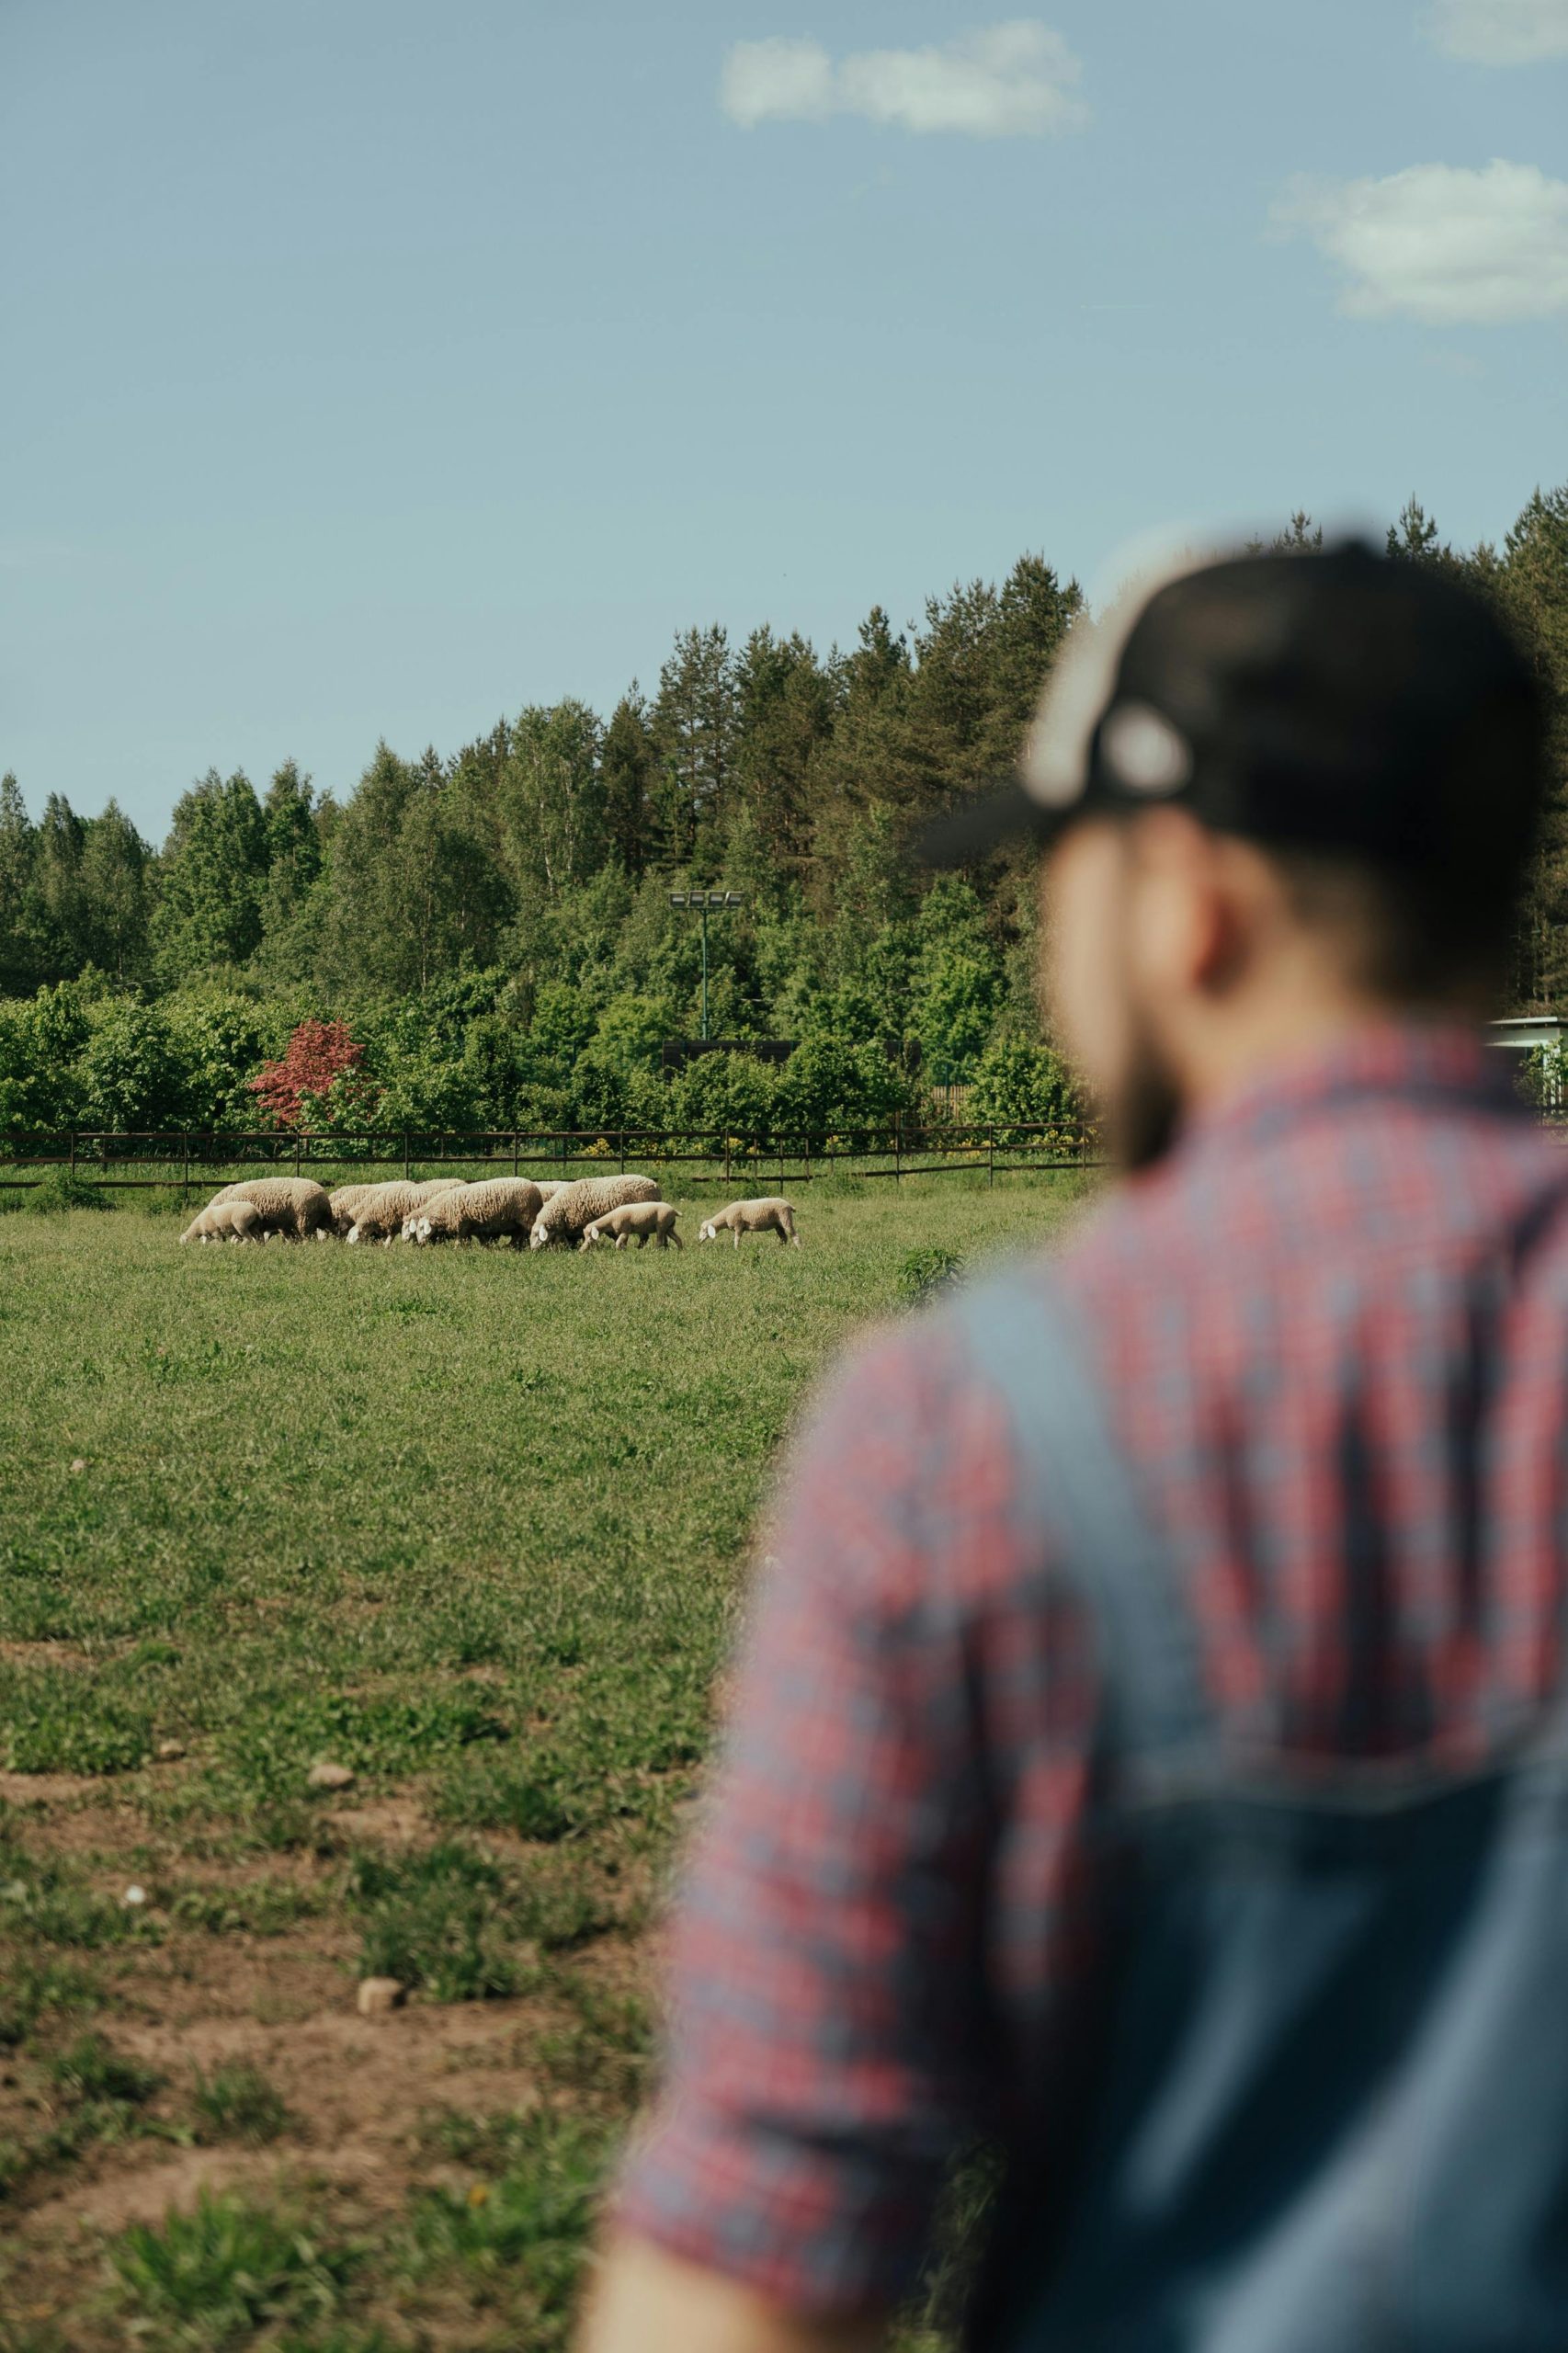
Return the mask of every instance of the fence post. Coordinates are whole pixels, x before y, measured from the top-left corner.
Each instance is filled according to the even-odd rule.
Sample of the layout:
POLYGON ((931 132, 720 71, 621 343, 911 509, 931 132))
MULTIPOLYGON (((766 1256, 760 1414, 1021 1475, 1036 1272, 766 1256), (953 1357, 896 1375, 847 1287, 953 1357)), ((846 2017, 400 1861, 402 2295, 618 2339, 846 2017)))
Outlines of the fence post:
POLYGON ((895 1115, 894 1150, 895 1168, 895 1190, 902 1180, 902 1111, 895 1115))
POLYGON ((627 1152, 626 1147, 626 1132, 623 1128, 619 1133, 619 1168, 622 1175, 626 1173, 627 1152))
POLYGON ((519 1167, 519 1141, 517 1131, 513 1131, 512 1154, 513 1168, 512 1172, 514 1178, 517 1177, 519 1167))
POLYGON ((403 1135, 404 1178, 406 1182, 411 1175, 410 1132, 405 1127, 403 1135))
POLYGON ((190 1139, 188 1131, 183 1137, 184 1150, 182 1196, 189 1190, 190 1139))
POLYGON ((994 1120, 989 1127, 988 1174, 988 1185, 994 1188, 995 1169, 995 1124, 994 1120))
POLYGON ((69 1163, 69 1175, 71 1182, 74 1183, 76 1173, 77 1132, 74 1127, 70 1132, 69 1163))
POLYGON ((723 1137, 724 1180, 727 1188, 731 1181, 732 1166, 732 1139, 727 1129, 723 1137))

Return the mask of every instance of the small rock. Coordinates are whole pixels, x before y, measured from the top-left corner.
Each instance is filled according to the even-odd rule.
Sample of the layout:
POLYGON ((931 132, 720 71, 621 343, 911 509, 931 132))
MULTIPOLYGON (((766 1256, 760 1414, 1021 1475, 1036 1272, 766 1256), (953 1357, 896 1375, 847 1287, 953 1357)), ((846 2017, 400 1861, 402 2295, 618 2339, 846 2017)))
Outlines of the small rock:
POLYGON ((322 1761, 312 1766, 308 1776, 308 1785, 313 1789, 326 1790, 340 1790, 354 1785, 356 1776, 353 1770, 340 1764, 329 1761, 322 1761))
POLYGON ((183 1759, 187 1754, 186 1745, 176 1739, 164 1739, 157 1744, 154 1754, 157 1762, 172 1762, 183 1759))
POLYGON ((359 2015, 367 2017, 383 2015, 402 2006, 406 1998, 406 1990, 398 1981, 389 1978, 369 1978, 359 1983, 357 1991, 357 2006, 359 2015))
POLYGON ((76 1475, 85 1472, 86 1468, 85 1458, 74 1458, 69 1467, 72 1475, 76 1475))
POLYGON ((132 1883, 124 1892, 121 1900, 122 1906, 132 1908, 139 1908, 145 1905, 148 1900, 146 1892, 140 1884, 132 1883))

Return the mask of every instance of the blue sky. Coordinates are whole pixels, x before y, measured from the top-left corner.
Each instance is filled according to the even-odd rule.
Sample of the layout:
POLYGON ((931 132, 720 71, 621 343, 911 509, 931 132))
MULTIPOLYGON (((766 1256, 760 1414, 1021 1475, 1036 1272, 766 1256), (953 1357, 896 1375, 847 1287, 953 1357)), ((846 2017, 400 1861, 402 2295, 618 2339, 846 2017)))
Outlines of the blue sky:
POLYGON ((289 754, 341 796, 383 734, 403 752, 456 745, 522 703, 575 693, 607 710, 633 674, 651 688, 677 627, 720 619, 738 636, 761 620, 846 643, 874 600, 903 622, 954 578, 999 574, 1027 548, 1092 584, 1132 536, 1214 519, 1392 514, 1415 490, 1457 540, 1501 533, 1534 485, 1568 479, 1568 0, 1062 0, 1009 19, 1006 0, 0 0, 0 752, 36 810, 53 789, 90 813, 112 792, 156 836, 180 790, 210 763, 263 779, 289 754))

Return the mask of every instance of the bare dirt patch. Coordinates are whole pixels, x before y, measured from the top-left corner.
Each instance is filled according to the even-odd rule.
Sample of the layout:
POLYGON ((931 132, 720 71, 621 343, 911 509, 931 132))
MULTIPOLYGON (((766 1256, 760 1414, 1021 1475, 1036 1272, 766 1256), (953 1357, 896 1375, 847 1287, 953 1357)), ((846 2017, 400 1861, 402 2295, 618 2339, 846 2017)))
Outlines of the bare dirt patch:
POLYGON ((22 1809, 66 1804, 72 1802, 101 1800, 105 1794, 106 1783, 98 1777, 51 1772, 32 1774, 0 1770, 0 1800, 22 1809))
POLYGON ((28 1667, 45 1666, 64 1668, 91 1669, 101 1663, 101 1659, 76 1645, 55 1640, 22 1641, 0 1641, 0 1664, 28 1667))

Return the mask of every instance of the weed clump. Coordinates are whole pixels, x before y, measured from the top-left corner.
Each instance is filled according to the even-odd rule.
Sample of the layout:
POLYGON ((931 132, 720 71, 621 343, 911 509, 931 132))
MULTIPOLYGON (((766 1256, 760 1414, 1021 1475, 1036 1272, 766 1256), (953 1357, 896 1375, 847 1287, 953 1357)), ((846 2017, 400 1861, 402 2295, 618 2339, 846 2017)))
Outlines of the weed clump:
POLYGON ((926 1304, 949 1291, 960 1279, 965 1262, 961 1256, 941 1245, 929 1245, 906 1251, 898 1263, 896 1277, 896 1295, 903 1305, 913 1308, 926 1304))
POLYGON ((175 2342, 221 2349, 250 2342, 255 2333, 271 2323, 328 2317, 338 2306, 357 2260, 352 2250, 323 2246, 290 2217, 239 2199, 202 2194, 191 2212, 172 2212, 158 2226, 136 2225, 124 2232, 109 2254, 124 2298, 141 2320, 178 2333, 175 2342))
POLYGON ((75 2100, 137 2106, 145 2101, 160 2086, 162 2079, 155 2072, 112 2050, 99 2035, 85 2034, 50 2063, 49 2073, 55 2085, 75 2100))
POLYGON ((454 1840, 407 1858, 358 1854, 349 1867, 348 1901, 364 1917, 361 1974, 393 1978, 405 1986, 422 1988, 439 2003, 508 1996, 520 1991, 533 1974, 529 1961, 516 1949, 504 1874, 489 1859, 454 1840))
POLYGON ((207 2142, 235 2142, 257 2147, 274 2142, 291 2127, 295 2120, 277 2088, 260 2070, 248 2063, 237 2062, 218 2067, 210 2078, 198 2070, 192 2101, 199 2121, 199 2137, 207 2142))
POLYGON ((505 2168, 462 2190, 436 2188, 418 2196, 412 2210, 408 2268, 415 2278, 448 2273, 497 2275, 526 2284, 528 2342, 541 2350, 563 2343, 587 2237, 593 2226, 610 2145, 604 2130, 545 2109, 507 2120, 505 2168))

